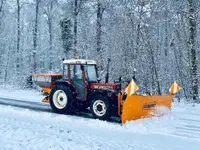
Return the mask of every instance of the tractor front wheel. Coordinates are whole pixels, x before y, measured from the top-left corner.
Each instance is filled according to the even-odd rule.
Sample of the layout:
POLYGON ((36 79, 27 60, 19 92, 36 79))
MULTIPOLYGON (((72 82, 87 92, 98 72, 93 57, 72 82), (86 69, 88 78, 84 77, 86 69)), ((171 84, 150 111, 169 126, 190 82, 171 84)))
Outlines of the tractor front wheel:
POLYGON ((71 90, 67 87, 63 85, 57 85, 51 90, 50 97, 50 105, 51 107, 54 112, 62 114, 66 113, 70 113, 72 109, 72 100, 73 98, 71 90))
POLYGON ((109 119, 109 118, 111 114, 111 105, 108 99, 108 98, 105 97, 101 95, 96 95, 98 96, 94 96, 92 99, 90 107, 90 111, 91 111, 93 116, 98 119, 102 120, 106 120, 109 119))

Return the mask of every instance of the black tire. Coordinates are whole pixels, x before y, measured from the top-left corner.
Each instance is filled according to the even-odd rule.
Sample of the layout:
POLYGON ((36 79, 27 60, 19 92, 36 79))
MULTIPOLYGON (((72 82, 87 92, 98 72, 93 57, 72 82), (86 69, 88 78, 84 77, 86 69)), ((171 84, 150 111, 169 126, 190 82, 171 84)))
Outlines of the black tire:
POLYGON ((57 85, 51 90, 50 95, 50 105, 54 113, 55 112, 61 114, 68 114, 72 112, 73 106, 73 102, 72 104, 73 98, 72 92, 67 86, 63 85, 57 85), (59 92, 59 96, 58 94, 59 92))
POLYGON ((94 117, 95 118, 102 120, 108 120, 111 115, 111 106, 110 102, 108 98, 102 95, 98 95, 94 96, 91 100, 90 110, 92 114, 94 117), (105 108, 103 111, 103 106, 105 106, 105 108))

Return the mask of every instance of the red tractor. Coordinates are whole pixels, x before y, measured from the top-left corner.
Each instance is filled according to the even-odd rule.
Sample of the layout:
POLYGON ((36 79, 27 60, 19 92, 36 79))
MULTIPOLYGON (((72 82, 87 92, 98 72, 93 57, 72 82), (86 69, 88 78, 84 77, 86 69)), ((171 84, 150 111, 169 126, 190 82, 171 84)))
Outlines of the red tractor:
MULTIPOLYGON (((170 88, 172 92, 167 95, 139 95, 133 94, 136 92, 129 93, 137 87, 132 79, 130 83, 127 88, 127 84, 121 85, 121 81, 118 83, 108 83, 108 72, 107 74, 105 83, 100 83, 97 71, 96 62, 92 60, 76 59, 72 59, 68 60, 63 60, 63 74, 33 74, 33 79, 37 85, 41 87, 43 92, 49 94, 42 101, 49 103, 53 111, 57 113, 65 113, 70 114, 79 111, 85 110, 89 107, 93 117, 104 120, 108 119, 112 115, 118 115, 123 124, 127 121, 138 119, 143 117, 147 117, 151 116, 158 111, 158 107, 163 107, 170 108, 171 106, 172 99, 175 93, 174 90, 175 88, 170 88), (122 86, 124 87, 122 90, 122 86)), ((107 68, 109 70, 109 60, 107 68)), ((176 88, 180 87, 174 84, 176 88)))
MULTIPOLYGON (((92 60, 74 59, 69 60, 63 60, 63 74, 35 74, 33 75, 35 83, 42 87, 42 91, 50 94, 42 101, 49 102, 51 107, 54 112, 59 113, 65 113, 69 114, 75 111, 80 111, 85 109, 89 107, 91 112, 95 118, 106 120, 112 115, 117 115, 117 111, 118 105, 117 95, 121 89, 121 84, 111 83, 99 83, 98 75, 97 71, 96 62, 92 60)), ((108 80, 108 78, 105 79, 108 80)))

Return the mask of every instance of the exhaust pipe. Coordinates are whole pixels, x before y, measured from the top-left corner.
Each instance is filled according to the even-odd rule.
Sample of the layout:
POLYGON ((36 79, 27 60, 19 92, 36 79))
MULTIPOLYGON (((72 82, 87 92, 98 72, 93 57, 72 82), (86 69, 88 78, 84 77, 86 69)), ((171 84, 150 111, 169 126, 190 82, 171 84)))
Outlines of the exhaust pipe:
POLYGON ((111 60, 109 59, 111 58, 108 58, 107 69, 106 78, 105 79, 105 83, 108 83, 109 79, 109 64, 111 60))

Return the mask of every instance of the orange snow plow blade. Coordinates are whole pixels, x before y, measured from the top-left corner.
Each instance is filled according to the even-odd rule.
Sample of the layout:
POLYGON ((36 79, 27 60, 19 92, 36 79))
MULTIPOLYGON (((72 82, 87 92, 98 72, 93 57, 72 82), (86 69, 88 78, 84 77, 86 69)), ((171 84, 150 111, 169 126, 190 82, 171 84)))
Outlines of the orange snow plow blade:
POLYGON ((127 121, 135 120, 137 119, 150 117, 155 116, 160 116, 166 113, 166 111, 170 109, 171 107, 172 100, 174 96, 174 95, 162 95, 147 96, 137 95, 133 95, 128 97, 127 97, 125 101, 123 102, 121 119, 122 123, 125 123, 127 121))
POLYGON ((121 116, 121 121, 122 123, 126 123, 126 121, 136 120, 136 119, 152 117, 153 116, 161 116, 165 114, 171 109, 171 105, 174 94, 176 94, 181 88, 176 82, 176 81, 173 82, 169 90, 169 93, 171 94, 165 95, 150 95, 146 96, 140 95, 136 95, 135 92, 136 92, 138 88, 134 81, 132 80, 129 84, 118 96, 118 115, 121 116), (127 97, 123 99, 123 98, 126 93, 127 97))

